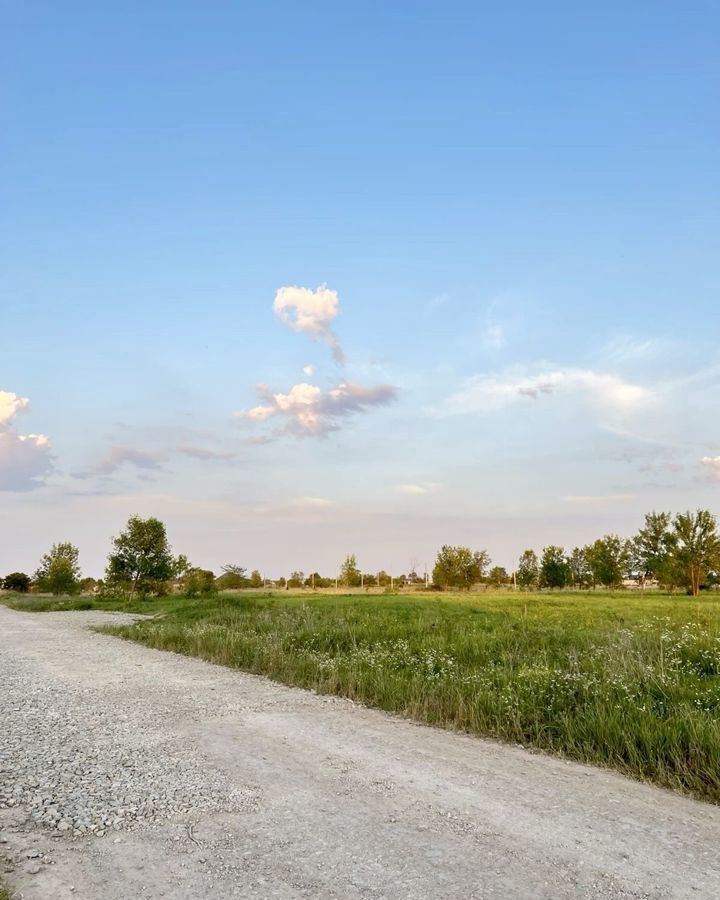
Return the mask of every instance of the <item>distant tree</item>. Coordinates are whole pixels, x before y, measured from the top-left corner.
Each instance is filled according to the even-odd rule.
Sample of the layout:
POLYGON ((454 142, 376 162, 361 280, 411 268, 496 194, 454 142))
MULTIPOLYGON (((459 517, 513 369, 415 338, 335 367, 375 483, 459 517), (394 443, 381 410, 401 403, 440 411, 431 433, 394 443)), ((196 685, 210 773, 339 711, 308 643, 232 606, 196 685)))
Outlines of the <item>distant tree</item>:
POLYGON ((540 586, 545 588, 560 589, 565 588, 570 579, 570 567, 563 548, 555 545, 551 545, 543 549, 539 575, 540 586))
POLYGON ((34 577, 38 590, 56 595, 77 593, 80 588, 81 571, 79 564, 79 550, 72 543, 64 542, 65 543, 54 544, 49 552, 44 555, 34 577))
POLYGON ((194 568, 191 564, 186 555, 180 554, 174 559, 174 574, 177 579, 182 579, 194 568))
POLYGON ((329 587, 334 583, 334 581, 326 577, 321 576, 319 572, 312 572, 304 581, 305 586, 313 589, 329 587))
POLYGON ((384 570, 378 571, 377 580, 378 584, 382 587, 386 587, 390 586, 391 582, 391 576, 384 570))
POLYGON ((264 586, 264 581, 261 574, 259 570, 255 569, 251 573, 249 581, 251 587, 256 588, 260 588, 264 586))
POLYGON ((30 590, 31 580, 27 574, 20 572, 14 572, 7 575, 2 581, 2 586, 4 590, 11 591, 18 593, 26 593, 30 590))
POLYGON ((645 515, 645 523, 632 542, 632 567, 640 584, 644 585, 647 580, 653 578, 665 587, 673 587, 678 581, 679 572, 676 556, 677 536, 672 527, 671 514, 664 512, 658 513, 654 511, 645 515))
POLYGON ((691 594, 697 596, 704 578, 711 572, 720 566, 720 538, 717 531, 717 520, 708 510, 699 510, 695 513, 689 512, 676 515, 673 520, 673 533, 675 540, 674 557, 684 574, 686 583, 691 594))
POLYGON ((609 534, 597 540, 585 549, 585 554, 591 574, 593 585, 599 584, 611 588, 620 586, 624 578, 628 575, 632 560, 632 547, 631 543, 614 534, 609 534))
POLYGON ((454 587, 469 590, 472 585, 481 581, 490 562, 489 554, 485 550, 473 552, 470 548, 444 545, 438 553, 432 575, 433 583, 444 588, 454 587))
POLYGON ((510 581, 510 577, 504 567, 500 566, 496 566, 488 571, 487 580, 488 585, 494 588, 499 588, 508 585, 510 581))
POLYGON ((340 580, 343 585, 347 587, 356 587, 360 585, 361 581, 361 572, 357 565, 355 554, 349 554, 343 562, 340 569, 340 580))
POLYGON ((287 582, 287 587, 293 589, 302 588, 303 586, 305 576, 302 571, 295 571, 291 573, 291 574, 287 582))
POLYGON ((235 590, 242 589, 250 586, 250 580, 246 574, 246 568, 235 564, 222 565, 223 574, 217 579, 218 587, 222 589, 235 590))
POLYGON ((568 562, 570 577, 570 582, 574 588, 587 588, 592 582, 592 574, 588 562, 586 552, 584 548, 574 548, 568 557, 568 562))
POLYGON ((192 598, 200 596, 206 596, 215 594, 217 590, 213 571, 193 567, 187 572, 184 579, 186 596, 192 598))
POLYGON ((84 594, 94 593, 98 589, 99 583, 97 580, 91 577, 86 577, 81 580, 80 585, 80 592, 84 594))
POLYGON ((167 537, 165 525, 155 517, 144 519, 136 515, 130 517, 124 531, 113 539, 106 571, 106 580, 111 587, 129 592, 130 598, 137 594, 145 595, 166 593, 167 582, 175 576, 177 569, 177 561, 173 558, 167 537))
POLYGON ((519 559, 516 574, 516 580, 518 585, 523 588, 532 590, 537 588, 539 583, 539 564, 537 555, 534 550, 528 549, 523 552, 519 559))
POLYGON ((372 573, 367 573, 363 575, 363 583, 366 588, 373 587, 377 585, 377 576, 372 573))

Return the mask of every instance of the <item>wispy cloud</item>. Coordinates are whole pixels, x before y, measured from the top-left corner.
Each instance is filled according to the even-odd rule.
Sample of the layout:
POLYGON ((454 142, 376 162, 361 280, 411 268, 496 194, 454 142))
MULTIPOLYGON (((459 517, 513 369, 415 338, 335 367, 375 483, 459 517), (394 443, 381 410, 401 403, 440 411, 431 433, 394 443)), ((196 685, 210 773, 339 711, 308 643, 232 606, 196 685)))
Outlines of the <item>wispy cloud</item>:
POLYGON ((701 459, 701 464, 707 467, 709 471, 710 478, 716 481, 720 481, 720 456, 710 457, 711 456, 706 456, 701 459))
POLYGON ((396 388, 390 385, 381 385, 369 388, 350 383, 341 383, 324 393, 318 386, 306 383, 301 383, 293 386, 288 393, 276 393, 264 385, 257 385, 258 394, 264 402, 250 409, 235 413, 239 418, 260 423, 279 418, 285 420, 283 432, 293 434, 299 437, 320 436, 338 428, 340 419, 392 402, 397 396, 396 388))
POLYGON ((184 445, 177 448, 179 453, 194 459, 202 461, 228 461, 236 458, 237 454, 231 451, 217 451, 205 448, 188 445, 184 445))
POLYGON ((469 378, 457 392, 449 397, 443 411, 447 414, 457 414, 494 411, 522 401, 536 400, 555 395, 584 395, 601 407, 618 412, 630 412, 650 402, 654 396, 650 390, 612 374, 575 368, 544 371, 530 375, 520 374, 516 371, 499 374, 482 374, 469 378))
POLYGON ((425 310, 427 313, 431 313, 447 305, 450 299, 449 293, 442 292, 435 295, 428 300, 425 304, 425 310))
POLYGON ((423 496, 437 492, 442 486, 442 484, 438 482, 419 482, 421 483, 402 484, 397 487, 398 491, 409 496, 423 496))
POLYGON ((98 463, 88 470, 77 474, 77 478, 89 478, 93 476, 108 476, 113 474, 124 467, 129 467, 146 471, 161 471, 164 463, 167 459, 167 455, 159 451, 148 451, 135 448, 125 445, 117 445, 112 447, 98 463))
POLYGON ((49 439, 43 434, 18 434, 13 427, 15 418, 29 406, 29 400, 18 396, 13 392, 0 391, 0 490, 22 492, 38 487, 42 482, 43 477, 51 471, 52 465, 49 439))
POLYGON ((338 338, 330 326, 339 313, 339 302, 337 292, 329 289, 323 284, 315 290, 296 286, 280 287, 276 293, 273 305, 273 310, 283 323, 295 331, 306 335, 329 346, 337 363, 341 365, 344 361, 344 354, 338 338))

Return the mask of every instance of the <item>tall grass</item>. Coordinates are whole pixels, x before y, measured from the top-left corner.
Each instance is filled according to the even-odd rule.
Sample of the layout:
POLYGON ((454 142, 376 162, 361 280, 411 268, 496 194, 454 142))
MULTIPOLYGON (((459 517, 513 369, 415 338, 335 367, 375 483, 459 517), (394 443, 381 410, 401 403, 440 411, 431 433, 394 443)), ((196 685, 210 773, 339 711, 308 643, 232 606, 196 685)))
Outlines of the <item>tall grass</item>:
POLYGON ((364 597, 222 597, 212 601, 176 603, 174 610, 157 619, 107 630, 156 648, 175 651, 268 676, 282 682, 347 697, 424 722, 517 743, 601 765, 715 802, 720 802, 720 604, 715 599, 689 600, 656 596, 564 595, 485 595, 473 598, 444 595, 441 599, 364 597))

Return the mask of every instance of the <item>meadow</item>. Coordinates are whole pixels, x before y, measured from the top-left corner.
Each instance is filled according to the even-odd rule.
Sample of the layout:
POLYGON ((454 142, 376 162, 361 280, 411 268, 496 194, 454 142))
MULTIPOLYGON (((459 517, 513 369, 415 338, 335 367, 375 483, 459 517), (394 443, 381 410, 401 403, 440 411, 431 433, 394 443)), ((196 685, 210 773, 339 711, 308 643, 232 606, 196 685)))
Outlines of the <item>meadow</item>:
MULTIPOLYGON (((133 602, 131 610, 158 614, 132 625, 102 629, 120 637, 267 676, 281 682, 341 696, 421 722, 494 738, 601 766, 720 804, 720 601, 714 593, 696 598, 627 592, 370 595, 229 594, 199 601, 175 597, 133 602)), ((92 598, 55 599, 17 596, 3 601, 19 609, 129 608, 117 602, 92 598)))

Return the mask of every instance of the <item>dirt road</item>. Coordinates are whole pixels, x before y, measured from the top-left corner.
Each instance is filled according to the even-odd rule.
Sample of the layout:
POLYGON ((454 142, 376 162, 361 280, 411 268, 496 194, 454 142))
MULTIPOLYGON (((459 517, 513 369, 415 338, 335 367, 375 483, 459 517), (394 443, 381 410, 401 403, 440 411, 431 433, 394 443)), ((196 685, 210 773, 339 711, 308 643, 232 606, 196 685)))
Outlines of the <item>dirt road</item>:
POLYGON ((152 650, 87 630, 109 616, 97 613, 26 614, 0 607, 0 858, 7 857, 7 885, 28 900, 127 900, 144 897, 192 900, 199 898, 486 898, 550 900, 569 898, 720 898, 720 810, 598 770, 459 735, 414 725, 339 699, 323 697, 194 660, 152 650))

